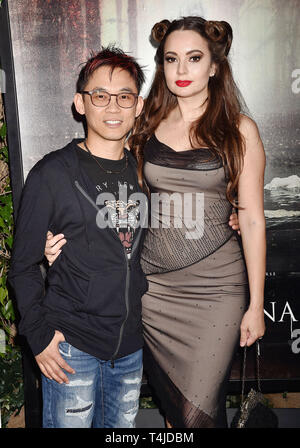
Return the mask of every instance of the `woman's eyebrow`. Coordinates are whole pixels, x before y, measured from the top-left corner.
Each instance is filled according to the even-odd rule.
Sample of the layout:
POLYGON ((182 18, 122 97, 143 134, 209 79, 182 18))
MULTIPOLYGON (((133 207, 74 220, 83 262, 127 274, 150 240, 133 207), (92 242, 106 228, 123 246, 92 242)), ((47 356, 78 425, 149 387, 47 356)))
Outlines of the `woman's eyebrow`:
POLYGON ((195 50, 191 50, 186 53, 188 55, 192 53, 197 52, 203 54, 203 52, 199 49, 193 49, 195 50))
MULTIPOLYGON (((186 55, 188 55, 192 53, 197 52, 203 54, 204 54, 203 51, 202 51, 199 49, 194 49, 192 50, 188 50, 190 51, 186 52, 186 55)), ((166 55, 169 54, 173 55, 177 55, 177 53, 173 51, 168 51, 164 54, 166 55)))

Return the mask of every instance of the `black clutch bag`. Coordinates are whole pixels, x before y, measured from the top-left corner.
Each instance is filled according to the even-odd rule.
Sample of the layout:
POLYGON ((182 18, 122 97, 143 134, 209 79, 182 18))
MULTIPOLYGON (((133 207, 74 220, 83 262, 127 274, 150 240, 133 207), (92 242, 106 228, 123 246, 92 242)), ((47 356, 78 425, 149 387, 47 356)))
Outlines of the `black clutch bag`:
POLYGON ((247 346, 244 347, 243 373, 242 382, 242 397, 240 409, 238 410, 233 419, 231 424, 231 428, 278 428, 278 418, 274 411, 266 405, 266 400, 261 392, 260 375, 260 349, 259 342, 257 339, 256 344, 256 353, 257 375, 257 390, 252 388, 246 397, 244 397, 246 362, 246 354, 247 346))

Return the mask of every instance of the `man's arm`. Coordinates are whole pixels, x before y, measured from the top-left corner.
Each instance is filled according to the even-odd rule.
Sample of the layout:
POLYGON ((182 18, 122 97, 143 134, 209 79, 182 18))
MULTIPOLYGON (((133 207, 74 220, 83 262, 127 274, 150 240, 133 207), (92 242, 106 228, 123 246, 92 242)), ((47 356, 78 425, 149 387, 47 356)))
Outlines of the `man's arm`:
POLYGON ((47 324, 42 307, 44 292, 44 280, 39 266, 44 256, 44 248, 46 240, 46 234, 54 215, 54 201, 49 187, 45 179, 39 162, 28 175, 22 195, 21 203, 18 213, 9 277, 9 281, 13 287, 21 316, 19 327, 20 333, 25 335, 41 370, 45 376, 60 383, 69 381, 62 368, 70 373, 76 373, 64 360, 58 350, 58 343, 65 340, 64 335, 47 324))
POLYGON ((21 317, 19 328, 20 333, 26 336, 33 352, 35 355, 41 352, 50 342, 54 335, 54 329, 49 327, 44 318, 41 306, 43 300, 44 290, 44 280, 41 272, 40 265, 43 258, 47 230, 51 223, 54 207, 52 196, 48 186, 42 174, 42 170, 39 162, 31 171, 28 176, 22 194, 21 203, 18 212, 12 255, 10 270, 8 278, 14 290, 21 317))

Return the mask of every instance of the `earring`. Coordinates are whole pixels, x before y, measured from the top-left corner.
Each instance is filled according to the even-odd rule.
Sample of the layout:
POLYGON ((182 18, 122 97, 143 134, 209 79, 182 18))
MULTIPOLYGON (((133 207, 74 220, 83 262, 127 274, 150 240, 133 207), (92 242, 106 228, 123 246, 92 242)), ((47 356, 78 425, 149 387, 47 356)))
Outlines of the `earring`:
POLYGON ((214 73, 209 76, 211 77, 215 76, 215 73, 214 73))

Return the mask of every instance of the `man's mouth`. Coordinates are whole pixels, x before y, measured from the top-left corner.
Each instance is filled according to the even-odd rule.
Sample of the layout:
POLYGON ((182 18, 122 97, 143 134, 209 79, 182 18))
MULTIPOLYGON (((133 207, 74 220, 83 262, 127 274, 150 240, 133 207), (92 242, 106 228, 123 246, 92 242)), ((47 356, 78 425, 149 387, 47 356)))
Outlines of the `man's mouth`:
POLYGON ((122 121, 120 120, 104 120, 104 123, 110 127, 116 127, 122 124, 122 121))
POLYGON ((176 80, 176 85, 180 87, 184 87, 189 86, 192 82, 193 81, 185 80, 178 80, 177 82, 176 80))

